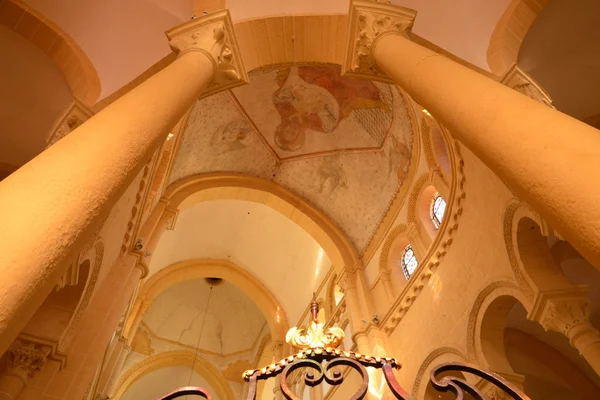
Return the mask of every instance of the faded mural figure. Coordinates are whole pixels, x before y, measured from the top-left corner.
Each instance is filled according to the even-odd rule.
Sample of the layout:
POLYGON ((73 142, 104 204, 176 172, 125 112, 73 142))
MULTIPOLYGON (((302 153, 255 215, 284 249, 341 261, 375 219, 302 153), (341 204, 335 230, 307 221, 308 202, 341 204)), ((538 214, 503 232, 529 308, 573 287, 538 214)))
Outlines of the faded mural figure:
POLYGON ((251 132, 251 128, 247 121, 240 119, 235 119, 221 126, 215 130, 210 140, 210 145, 217 154, 221 154, 244 149, 248 146, 247 141, 251 132))
POLYGON ((339 67, 329 66, 291 66, 278 69, 276 79, 280 88, 273 94, 273 103, 281 118, 281 122, 275 130, 274 137, 276 145, 284 150, 293 151, 300 149, 304 145, 307 130, 323 133, 329 133, 334 131, 342 120, 348 117, 353 111, 368 109, 388 111, 389 107, 381 98, 379 90, 372 82, 349 78, 341 78, 339 67))
POLYGON ((389 161, 388 176, 394 171, 396 171, 398 180, 401 184, 406 178, 411 158, 411 153, 408 147, 394 136, 392 134, 391 139, 392 143, 389 149, 388 157, 389 161))
POLYGON ((329 196, 338 188, 347 188, 347 180, 345 172, 337 157, 328 157, 322 161, 317 171, 318 181, 317 193, 329 196))

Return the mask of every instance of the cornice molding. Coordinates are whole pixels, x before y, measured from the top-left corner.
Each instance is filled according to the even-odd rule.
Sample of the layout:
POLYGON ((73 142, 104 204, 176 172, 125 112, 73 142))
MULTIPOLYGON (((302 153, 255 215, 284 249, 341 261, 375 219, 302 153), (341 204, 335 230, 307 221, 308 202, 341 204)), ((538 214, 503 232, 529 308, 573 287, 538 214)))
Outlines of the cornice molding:
POLYGON ((243 63, 236 39, 232 21, 228 10, 221 10, 192 20, 169 30, 166 32, 170 46, 180 57, 189 51, 199 51, 206 55, 211 61, 213 65, 213 77, 211 82, 203 92, 201 98, 248 83, 249 79, 243 63))

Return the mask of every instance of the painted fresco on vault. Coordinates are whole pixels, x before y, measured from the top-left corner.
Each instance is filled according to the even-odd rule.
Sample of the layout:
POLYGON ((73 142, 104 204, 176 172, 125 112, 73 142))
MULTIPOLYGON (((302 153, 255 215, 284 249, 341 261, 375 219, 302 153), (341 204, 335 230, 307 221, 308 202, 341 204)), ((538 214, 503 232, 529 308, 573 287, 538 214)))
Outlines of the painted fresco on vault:
POLYGON ((258 71, 252 74, 250 85, 236 89, 234 93, 250 118, 280 157, 338 150, 376 148, 381 146, 392 124, 392 94, 389 86, 359 79, 340 77, 340 66, 326 65, 282 65, 266 71, 258 71))

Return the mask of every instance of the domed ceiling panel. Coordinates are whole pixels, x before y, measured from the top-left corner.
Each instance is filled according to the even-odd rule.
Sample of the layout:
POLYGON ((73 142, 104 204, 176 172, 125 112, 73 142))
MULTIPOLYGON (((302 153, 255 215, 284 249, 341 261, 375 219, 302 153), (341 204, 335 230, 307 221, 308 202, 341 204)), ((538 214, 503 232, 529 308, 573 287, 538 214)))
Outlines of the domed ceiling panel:
POLYGON ((283 159, 293 156, 353 149, 358 150, 380 148, 392 125, 393 96, 391 86, 360 79, 342 77, 340 67, 333 65, 281 65, 271 68, 257 71, 251 75, 251 83, 233 91, 240 104, 270 147, 283 159))
POLYGON ((323 211, 351 238, 359 251, 363 251, 366 247, 400 187, 407 178, 412 155, 412 126, 405 99, 395 86, 340 77, 339 66, 324 64, 305 65, 283 65, 255 71, 250 74, 251 83, 232 92, 218 94, 197 102, 190 114, 170 177, 170 183, 190 175, 208 172, 240 172, 271 180, 299 194, 323 211))
POLYGON ((148 329, 161 338, 186 345, 196 347, 201 336, 199 348, 217 354, 230 354, 252 348, 262 328, 266 323, 264 316, 254 303, 247 296, 234 286, 227 282, 223 282, 213 287, 211 295, 209 286, 203 278, 179 283, 171 287, 157 297, 144 316, 143 321, 148 329))

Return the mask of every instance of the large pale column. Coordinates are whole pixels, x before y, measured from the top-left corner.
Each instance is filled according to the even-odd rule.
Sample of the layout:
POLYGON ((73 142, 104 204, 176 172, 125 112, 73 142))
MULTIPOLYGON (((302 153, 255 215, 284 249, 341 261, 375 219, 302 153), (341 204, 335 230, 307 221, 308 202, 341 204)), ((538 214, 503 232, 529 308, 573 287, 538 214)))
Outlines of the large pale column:
POLYGON ((3 373, 0 377, 0 400, 14 400, 18 399, 28 380, 33 377, 35 373, 42 370, 50 353, 51 349, 37 344, 18 339, 9 347, 6 367, 3 373))
POLYGON ((564 334, 569 339, 571 346, 575 348, 594 370, 600 376, 600 332, 591 325, 589 318, 591 308, 588 298, 587 287, 578 287, 567 290, 555 290, 551 292, 538 294, 534 302, 534 306, 528 318, 539 322, 546 330, 550 330, 564 334))
POLYGON ((600 171, 600 133, 595 129, 432 51, 410 41, 407 37, 415 17, 415 12, 398 6, 361 0, 351 2, 348 43, 343 69, 347 75, 397 83, 440 121, 468 148, 502 179, 508 187, 530 204, 593 264, 600 269, 600 210, 597 206, 597 200, 600 196, 600 186, 590 181, 595 171, 600 171))
POLYGON ((39 306, 63 273, 67 263, 91 237, 110 210, 144 164, 165 139, 171 129, 200 95, 204 96, 245 83, 247 79, 234 39, 233 27, 228 12, 224 10, 188 22, 167 32, 171 47, 180 54, 176 61, 94 116, 61 140, 0 183, 0 218, 3 228, 0 232, 0 353, 4 352, 39 306))

